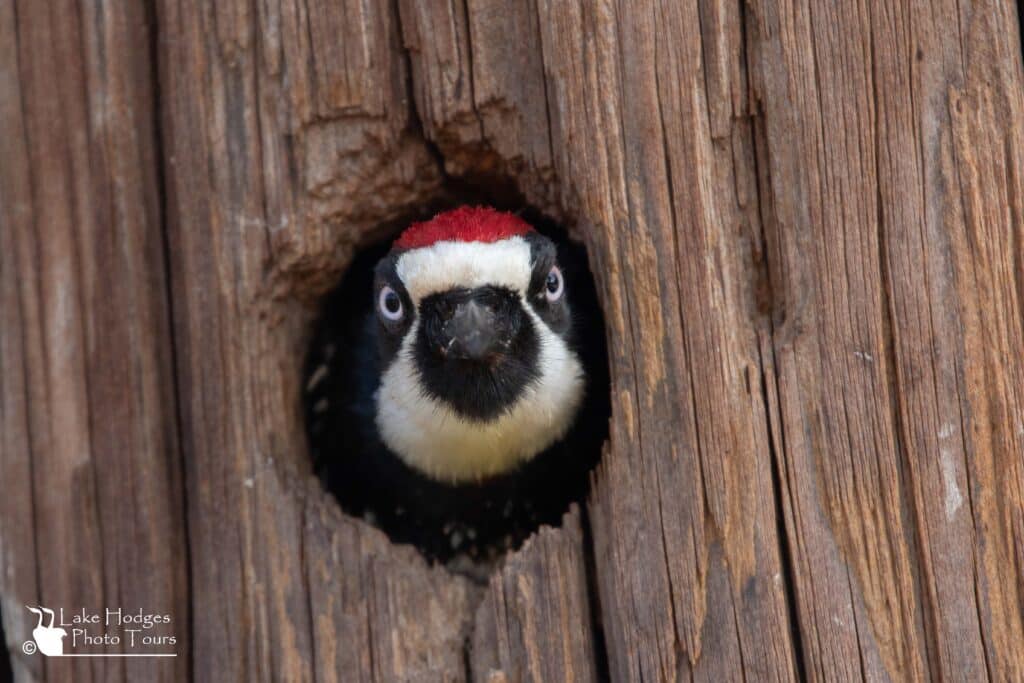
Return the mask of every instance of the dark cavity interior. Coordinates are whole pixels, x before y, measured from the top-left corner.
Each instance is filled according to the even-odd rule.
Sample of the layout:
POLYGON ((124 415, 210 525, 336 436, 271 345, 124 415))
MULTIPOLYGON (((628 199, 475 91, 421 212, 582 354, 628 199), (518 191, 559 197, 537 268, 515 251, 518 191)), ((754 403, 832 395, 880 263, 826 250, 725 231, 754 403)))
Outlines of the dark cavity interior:
POLYGON ((413 544, 427 559, 444 563, 454 571, 480 576, 509 550, 514 550, 542 524, 557 526, 572 503, 585 501, 590 472, 598 461, 607 434, 610 405, 604 323, 583 245, 569 241, 563 229, 529 210, 519 211, 523 218, 559 245, 559 261, 568 283, 574 330, 572 345, 582 360, 587 376, 586 396, 574 429, 547 457, 537 458, 514 472, 471 485, 451 485, 429 479, 387 452, 376 433, 373 395, 378 376, 375 347, 366 341, 366 324, 373 325, 373 267, 389 250, 391 240, 412 220, 427 218, 447 206, 433 207, 396 225, 385 240, 359 252, 335 289, 323 301, 305 364, 304 412, 311 453, 318 476, 347 514, 360 517, 386 532, 394 542, 413 544))

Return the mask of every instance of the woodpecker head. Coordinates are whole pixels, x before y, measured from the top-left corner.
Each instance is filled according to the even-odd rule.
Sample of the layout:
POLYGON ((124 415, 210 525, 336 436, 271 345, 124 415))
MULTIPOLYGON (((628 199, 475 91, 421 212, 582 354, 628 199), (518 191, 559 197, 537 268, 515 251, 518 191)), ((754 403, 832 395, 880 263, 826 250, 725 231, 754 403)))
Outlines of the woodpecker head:
POLYGON ((583 398, 584 374, 580 360, 567 343, 571 331, 570 298, 553 243, 516 216, 486 208, 461 207, 411 226, 399 237, 375 270, 374 303, 383 373, 376 399, 376 424, 385 444, 409 465, 435 479, 453 483, 477 481, 512 470, 562 438, 572 424, 583 398))

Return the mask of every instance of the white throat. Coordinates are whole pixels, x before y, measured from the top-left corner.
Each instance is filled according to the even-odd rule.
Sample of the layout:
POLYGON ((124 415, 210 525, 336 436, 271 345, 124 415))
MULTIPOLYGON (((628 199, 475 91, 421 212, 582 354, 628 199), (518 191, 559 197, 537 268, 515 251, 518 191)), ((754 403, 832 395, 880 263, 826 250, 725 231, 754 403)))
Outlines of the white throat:
POLYGON ((394 361, 384 374, 376 398, 376 423, 384 442, 407 464, 434 479, 454 483, 478 481, 513 469, 549 447, 566 433, 574 420, 584 394, 584 376, 580 362, 561 337, 553 333, 527 304, 522 305, 533 322, 539 339, 538 378, 527 385, 514 403, 498 417, 487 421, 471 421, 457 413, 443 401, 424 393, 412 349, 419 324, 418 320, 412 324, 394 361))

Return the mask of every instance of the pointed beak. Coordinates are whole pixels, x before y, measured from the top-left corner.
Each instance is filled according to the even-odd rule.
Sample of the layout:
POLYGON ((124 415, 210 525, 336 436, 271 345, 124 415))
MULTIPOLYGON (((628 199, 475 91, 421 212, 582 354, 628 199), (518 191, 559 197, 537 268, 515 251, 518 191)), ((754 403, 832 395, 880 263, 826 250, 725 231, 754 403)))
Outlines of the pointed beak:
POLYGON ((443 333, 449 340, 445 355, 451 358, 480 361, 491 357, 502 350, 503 334, 502 325, 499 324, 494 309, 475 300, 471 299, 457 304, 451 316, 443 325, 443 333))

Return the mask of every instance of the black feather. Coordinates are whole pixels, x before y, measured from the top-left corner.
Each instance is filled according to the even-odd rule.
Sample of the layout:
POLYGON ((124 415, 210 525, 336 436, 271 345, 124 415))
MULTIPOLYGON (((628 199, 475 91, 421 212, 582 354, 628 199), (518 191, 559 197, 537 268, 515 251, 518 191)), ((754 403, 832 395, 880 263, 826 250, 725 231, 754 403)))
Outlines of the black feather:
POLYGON ((444 562, 460 556, 486 562, 521 544, 540 524, 558 524, 571 503, 585 499, 589 473, 599 458, 608 427, 609 395, 603 322, 582 246, 565 244, 559 248, 559 264, 566 276, 567 296, 571 297, 571 326, 565 336, 582 361, 586 375, 586 396, 576 421, 566 437, 513 472, 477 484, 451 485, 434 481, 409 467, 385 446, 376 430, 374 397, 382 370, 375 339, 377 332, 372 295, 375 263, 386 253, 384 247, 361 254, 347 272, 345 279, 328 299, 316 328, 306 368, 307 391, 305 405, 310 446, 317 473, 347 513, 365 518, 384 530, 395 542, 415 544, 427 557, 444 562))

